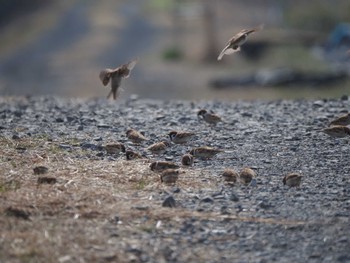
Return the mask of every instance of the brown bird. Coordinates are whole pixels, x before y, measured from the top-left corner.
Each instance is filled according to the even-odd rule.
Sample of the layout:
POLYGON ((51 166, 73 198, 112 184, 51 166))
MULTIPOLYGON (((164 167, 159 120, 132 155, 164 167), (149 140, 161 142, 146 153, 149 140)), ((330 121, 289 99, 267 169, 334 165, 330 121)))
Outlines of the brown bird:
POLYGON ((110 143, 105 145, 104 147, 107 153, 110 154, 119 154, 121 152, 125 152, 125 147, 122 143, 116 142, 112 143, 110 143))
POLYGON ((227 43, 226 45, 219 55, 217 59, 220 60, 221 60, 224 55, 229 55, 234 53, 240 51, 240 46, 242 46, 246 41, 249 34, 259 31, 263 29, 263 25, 260 25, 259 27, 251 29, 244 29, 242 30, 231 38, 227 43))
POLYGON ((334 126, 333 126, 323 129, 323 132, 332 137, 341 138, 346 137, 350 135, 350 128, 346 126, 336 125, 334 126))
POLYGON ((250 168, 243 168, 240 172, 239 174, 240 180, 242 183, 248 185, 256 176, 256 175, 255 171, 250 168))
POLYGON ((287 175, 283 178, 283 184, 288 186, 291 187, 296 187, 300 186, 301 180, 303 176, 301 174, 297 173, 291 173, 287 175))
POLYGON ((184 144, 188 142, 194 137, 195 133, 189 132, 171 131, 168 135, 171 141, 176 144, 184 144))
POLYGON ((140 159, 145 158, 142 155, 136 152, 129 150, 125 152, 126 158, 128 160, 140 159))
POLYGON ((348 113, 336 119, 331 122, 330 125, 331 126, 337 125, 346 126, 350 124, 350 113, 348 113))
POLYGON ((179 170, 173 169, 168 169, 164 171, 163 171, 160 177, 162 183, 169 184, 175 184, 178 179, 180 174, 185 172, 179 170))
POLYGON ((239 175, 235 170, 231 169, 225 169, 223 173, 222 174, 223 179, 224 177, 224 181, 229 182, 234 184, 237 183, 239 176, 239 175))
POLYGON ((118 90, 121 84, 122 79, 124 78, 128 78, 130 75, 131 70, 133 69, 137 62, 137 59, 135 59, 114 69, 108 69, 110 68, 105 69, 100 72, 99 77, 104 86, 107 86, 111 79, 111 90, 107 97, 108 100, 113 94, 113 99, 116 100, 118 95, 118 90))
POLYGON ((162 171, 168 169, 176 169, 180 167, 176 164, 172 162, 166 161, 156 161, 150 164, 150 169, 153 171, 162 171))
POLYGON ((210 124, 216 125, 217 123, 222 122, 222 121, 221 117, 216 114, 215 114, 204 109, 203 109, 199 111, 198 110, 197 116, 205 121, 210 124))
POLYGON ((213 157, 217 154, 223 152, 222 150, 210 147, 205 146, 201 147, 193 148, 189 153, 195 157, 206 159, 212 158, 213 157))
POLYGON ((126 131, 126 135, 128 139, 132 141, 133 143, 138 144, 144 141, 148 140, 145 136, 136 130, 132 129, 130 129, 126 131))
POLYGON ((190 154, 184 154, 182 157, 181 161, 182 165, 187 166, 192 166, 194 162, 194 157, 190 154))
POLYGON ((167 141, 163 141, 161 142, 155 143, 148 147, 146 149, 154 154, 156 154, 160 155, 165 153, 168 147, 170 147, 170 143, 167 141))

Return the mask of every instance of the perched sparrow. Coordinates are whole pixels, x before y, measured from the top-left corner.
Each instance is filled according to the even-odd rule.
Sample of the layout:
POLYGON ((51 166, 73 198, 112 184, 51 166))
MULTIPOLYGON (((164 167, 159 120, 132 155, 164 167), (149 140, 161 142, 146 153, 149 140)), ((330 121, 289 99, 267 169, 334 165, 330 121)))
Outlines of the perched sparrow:
POLYGON ((125 152, 125 146, 122 144, 118 142, 114 142, 116 143, 110 143, 105 145, 104 147, 107 153, 110 154, 119 154, 121 152, 125 152))
POLYGON ((168 169, 164 171, 163 171, 160 177, 162 183, 169 184, 175 184, 178 179, 180 173, 185 173, 179 170, 173 169, 168 169))
POLYGON ((214 157, 217 154, 224 151, 210 147, 204 146, 205 147, 201 147, 193 148, 189 153, 195 157, 207 159, 214 157))
POLYGON ((287 175, 283 178, 283 184, 286 185, 290 187, 295 187, 300 186, 301 180, 303 176, 297 173, 291 173, 287 175))
POLYGON ((126 158, 128 160, 140 159, 145 158, 142 155, 136 152, 129 150, 125 152, 126 158))
POLYGON ((152 163, 151 162, 150 169, 153 171, 162 171, 168 169, 176 169, 180 167, 176 164, 172 162, 166 161, 156 161, 152 163))
POLYGON ((127 138, 133 142, 133 143, 138 144, 142 142, 143 141, 148 140, 145 136, 136 130, 132 129, 128 129, 130 130, 127 130, 126 134, 127 138))
POLYGON ((195 133, 189 132, 184 132, 172 131, 167 135, 169 136, 171 141, 176 144, 183 144, 188 142, 194 137, 195 133))
POLYGON ((159 142, 151 145, 152 146, 147 147, 147 150, 153 153, 154 154, 160 154, 158 155, 165 153, 168 147, 170 147, 170 143, 167 141, 161 141, 163 142, 159 142))
POLYGON ((126 64, 124 64, 117 68, 113 69, 109 69, 109 68, 105 69, 100 72, 99 77, 104 86, 108 85, 111 79, 111 90, 107 97, 108 100, 112 94, 115 101, 117 97, 117 91, 121 84, 121 80, 124 78, 128 78, 130 74, 130 71, 133 69, 137 62, 137 59, 131 61, 126 64))
POLYGON ((181 161, 182 165, 187 166, 192 166, 194 162, 194 158, 193 155, 189 154, 184 154, 182 157, 181 161))
POLYGON ((346 126, 350 124, 350 113, 348 113, 334 120, 330 123, 330 127, 331 126, 337 125, 346 126))
POLYGON ((235 170, 229 169, 225 169, 223 173, 222 172, 222 176, 226 182, 236 183, 238 181, 239 175, 235 170))
POLYGON ((224 55, 229 55, 234 53, 240 51, 240 46, 244 44, 246 41, 249 34, 259 31, 263 28, 263 25, 260 25, 259 27, 251 29, 244 29, 242 30, 231 38, 227 43, 226 45, 219 55, 217 59, 220 60, 221 60, 224 55))
POLYGON ((213 113, 211 113, 206 110, 202 109, 203 110, 198 111, 197 116, 201 118, 205 121, 210 124, 216 125, 218 122, 222 122, 222 121, 221 117, 213 113))
POLYGON ((337 125, 323 129, 323 132, 332 137, 342 138, 350 135, 350 128, 346 126, 337 125))
POLYGON ((240 180, 242 183, 248 185, 256 176, 256 175, 255 171, 250 168, 245 168, 241 170, 239 174, 240 180))

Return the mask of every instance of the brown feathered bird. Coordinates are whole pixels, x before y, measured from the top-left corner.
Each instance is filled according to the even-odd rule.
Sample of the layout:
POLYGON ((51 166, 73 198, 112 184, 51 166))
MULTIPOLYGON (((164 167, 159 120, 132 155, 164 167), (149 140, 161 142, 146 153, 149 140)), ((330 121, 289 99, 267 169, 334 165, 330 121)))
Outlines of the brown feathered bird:
POLYGON ((126 135, 129 140, 136 144, 142 143, 144 141, 148 140, 142 133, 134 129, 129 129, 126 131, 126 135))
POLYGON ((240 46, 244 44, 247 40, 248 35, 249 35, 252 33, 259 31, 263 29, 263 25, 260 25, 259 27, 251 29, 244 29, 242 30, 231 38, 223 49, 219 55, 217 59, 220 60, 221 60, 224 55, 229 55, 234 53, 240 51, 240 46))
POLYGON ((323 129, 323 132, 332 137, 341 138, 345 137, 350 136, 350 128, 346 126, 336 125, 323 129))
POLYGON ((350 124, 350 113, 348 113, 336 119, 331 122, 330 125, 331 126, 337 125, 346 126, 350 124))
POLYGON ((212 112, 208 112, 207 110, 203 109, 198 111, 197 116, 199 118, 201 118, 206 122, 210 124, 215 125, 220 122, 222 122, 222 118, 216 114, 212 112))
POLYGON ((124 78, 128 78, 130 75, 131 70, 133 69, 137 62, 137 59, 135 59, 114 69, 110 69, 108 68, 104 69, 100 72, 99 77, 104 86, 107 86, 110 81, 111 81, 111 90, 107 97, 108 100, 113 94, 113 99, 116 100, 118 96, 118 90, 121 84, 122 79, 124 78))
POLYGON ((297 173, 291 173, 287 175, 283 178, 283 184, 288 186, 291 187, 296 187, 300 186, 301 180, 303 176, 301 174, 297 173))

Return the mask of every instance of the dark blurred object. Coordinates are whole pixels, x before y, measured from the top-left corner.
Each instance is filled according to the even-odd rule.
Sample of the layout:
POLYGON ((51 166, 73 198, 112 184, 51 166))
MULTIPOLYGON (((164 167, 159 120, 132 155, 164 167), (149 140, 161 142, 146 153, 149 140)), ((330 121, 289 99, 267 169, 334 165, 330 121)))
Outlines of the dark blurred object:
POLYGON ((286 86, 299 85, 305 87, 302 85, 308 85, 312 87, 322 86, 337 83, 335 82, 343 81, 347 79, 347 74, 343 72, 304 72, 288 68, 282 68, 278 69, 264 69, 252 74, 248 74, 244 76, 234 77, 230 77, 211 80, 209 84, 212 87, 217 89, 230 88, 242 86, 286 86))
POLYGON ((1 27, 7 24, 12 20, 22 15, 27 14, 50 3, 52 1, 40 0, 29 0, 31 1, 25 0, 0 0, 0 27, 1 27))
POLYGON ((247 59, 252 60, 260 59, 270 44, 265 41, 251 41, 246 43, 241 47, 241 51, 247 59))

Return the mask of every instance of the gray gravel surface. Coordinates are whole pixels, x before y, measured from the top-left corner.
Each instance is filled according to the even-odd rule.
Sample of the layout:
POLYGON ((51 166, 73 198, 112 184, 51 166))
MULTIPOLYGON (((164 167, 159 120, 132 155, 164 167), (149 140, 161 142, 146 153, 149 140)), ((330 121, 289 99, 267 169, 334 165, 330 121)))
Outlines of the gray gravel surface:
POLYGON ((197 138, 188 145, 173 145, 165 155, 157 159, 179 162, 182 155, 193 147, 206 145, 222 149, 226 151, 211 160, 195 160, 194 168, 203 170, 202 182, 215 177, 217 184, 208 184, 207 188, 182 189, 180 185, 171 187, 166 191, 155 192, 151 202, 170 210, 177 209, 194 213, 198 216, 179 218, 177 225, 172 221, 163 221, 160 229, 138 233, 130 237, 135 242, 122 248, 131 255, 128 261, 141 262, 251 262, 350 262, 350 151, 349 138, 339 139, 331 138, 320 131, 327 126, 331 120, 347 112, 350 107, 350 101, 347 97, 332 100, 258 101, 219 102, 215 101, 165 101, 141 100, 135 96, 123 101, 109 102, 102 100, 72 100, 46 97, 18 99, 0 98, 0 133, 3 137, 15 139, 45 134, 50 141, 59 138, 76 138, 79 143, 75 145, 61 143, 60 148, 74 153, 75 147, 88 150, 88 155, 76 155, 75 158, 116 160, 103 152, 102 145, 112 139, 125 143, 128 149, 142 150, 127 141, 125 132, 129 127, 143 132, 150 139, 149 144, 161 140, 170 130, 183 130, 197 132, 197 138), (224 168, 233 168, 239 170, 244 167, 252 167, 257 173, 257 184, 253 186, 228 186, 221 180, 220 175, 224 168), (198 120, 196 113, 201 108, 212 110, 223 118, 225 122, 213 127, 198 120), (304 175, 300 188, 289 188, 282 185, 282 177, 290 172, 299 172, 304 175), (212 213, 213 217, 199 215, 212 213))

